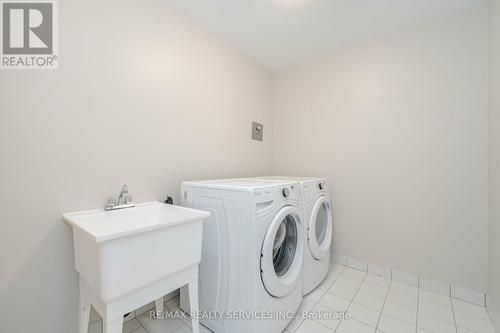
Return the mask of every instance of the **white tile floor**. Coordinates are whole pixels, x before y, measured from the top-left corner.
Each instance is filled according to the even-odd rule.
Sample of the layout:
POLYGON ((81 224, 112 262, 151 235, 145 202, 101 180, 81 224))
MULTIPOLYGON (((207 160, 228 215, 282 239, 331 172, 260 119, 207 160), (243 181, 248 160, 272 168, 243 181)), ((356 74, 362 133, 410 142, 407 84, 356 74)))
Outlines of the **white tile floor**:
MULTIPOLYGON (((317 289, 305 297, 296 319, 292 321, 285 331, 287 333, 395 333, 495 333, 485 308, 437 294, 339 265, 333 265, 328 277, 317 289), (326 313, 347 311, 350 315, 350 319, 303 319, 301 313, 308 312, 326 313)), ((191 333, 189 318, 179 319, 151 319, 148 311, 124 324, 124 333, 191 333)), ((101 333, 102 320, 93 314, 89 328, 89 333, 101 333)), ((179 311, 179 296, 166 302, 166 310, 179 311)), ((209 333, 209 330, 201 325, 201 333, 209 333)))
POLYGON ((361 333, 365 332, 380 333, 495 333, 485 308, 438 294, 339 265, 334 265, 328 277, 317 290, 306 296, 305 301, 313 308, 312 312, 337 311, 347 310, 351 318, 342 320, 316 320, 296 318, 286 330, 291 333, 361 333))

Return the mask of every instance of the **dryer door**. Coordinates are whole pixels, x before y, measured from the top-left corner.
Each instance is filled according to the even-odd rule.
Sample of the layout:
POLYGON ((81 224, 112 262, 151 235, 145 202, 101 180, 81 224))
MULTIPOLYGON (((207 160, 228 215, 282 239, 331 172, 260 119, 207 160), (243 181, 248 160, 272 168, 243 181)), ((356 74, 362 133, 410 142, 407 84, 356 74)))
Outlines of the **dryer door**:
POLYGON ((283 297, 289 294, 295 287, 299 281, 301 271, 302 267, 304 242, 301 223, 298 210, 291 206, 286 206, 279 211, 270 224, 264 239, 262 246, 260 265, 262 280, 265 288, 270 295, 276 297, 283 297))
POLYGON ((332 208, 327 196, 321 196, 316 202, 311 212, 308 230, 308 240, 309 248, 313 257, 318 260, 325 258, 329 254, 332 240, 332 208))

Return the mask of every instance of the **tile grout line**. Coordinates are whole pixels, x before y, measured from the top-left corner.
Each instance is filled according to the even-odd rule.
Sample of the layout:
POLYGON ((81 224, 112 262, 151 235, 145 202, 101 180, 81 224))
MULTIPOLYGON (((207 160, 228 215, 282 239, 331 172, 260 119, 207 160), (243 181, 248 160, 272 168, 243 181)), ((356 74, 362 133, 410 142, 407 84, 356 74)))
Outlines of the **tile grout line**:
MULTIPOLYGON (((340 273, 338 275, 326 289, 324 294, 321 296, 319 300, 315 302, 315 304, 316 306, 319 302, 328 291, 333 285, 340 277, 347 267, 348 266, 344 266, 344 267, 340 273)), ((339 263, 338 265, 340 265, 339 263)))
MULTIPOLYGON (((365 275, 358 288, 357 288, 355 293, 350 301, 349 305, 346 310, 346 312, 348 312, 354 302, 354 299, 358 293, 361 287, 365 281, 368 275, 368 273, 366 270, 365 275)), ((340 326, 340 325, 344 319, 341 321, 340 321, 337 327, 334 332, 338 332, 337 331, 340 326)))
POLYGON ((384 308, 387 301, 389 292, 392 284, 392 270, 391 272, 391 279, 389 283, 389 286, 387 290, 383 305, 380 311, 379 317, 376 325, 375 330, 376 331, 378 330, 378 326, 379 326, 383 311, 384 308))
MULTIPOLYGON (((457 297, 450 296, 451 298, 452 299, 453 299, 463 302, 480 307, 485 308, 486 308, 486 306, 480 305, 476 303, 470 301, 457 297)), ((485 303, 486 301, 486 293, 485 295, 485 303)))
MULTIPOLYGON (((185 327, 188 327, 192 332, 192 328, 190 327, 185 323, 183 323, 183 325, 177 328, 170 332, 170 333, 174 333, 180 330, 185 327)), ((201 326, 201 323, 200 324, 201 326)))
MULTIPOLYGON (((420 300, 419 299, 420 291, 421 289, 427 292, 429 292, 440 296, 449 297, 442 294, 437 293, 427 290, 423 288, 415 287, 417 290, 417 310, 418 312, 419 304, 420 300)), ((422 299, 425 301, 433 305, 434 306, 445 309, 450 309, 454 311, 453 309, 442 305, 437 303, 426 299, 422 299)), ((435 319, 436 319, 450 323, 452 322, 430 313, 423 313, 426 315, 435 319)), ((406 305, 400 304, 396 304, 399 306, 404 308, 413 310, 414 309, 406 305)), ((411 294, 403 292, 397 291, 398 293, 406 295, 411 295, 411 294)), ((473 317, 481 319, 481 318, 471 315, 473 317)), ((467 302, 470 304, 478 306, 475 304, 467 302)), ((399 320, 401 319, 395 318, 399 320)), ((459 312, 461 311, 456 311, 459 312)), ((418 320, 418 315, 417 318, 418 320)))
MULTIPOLYGON (((312 310, 319 304, 319 302, 325 295, 328 291, 343 273, 347 267, 346 265, 336 264, 344 267, 340 273, 328 287, 325 292, 320 298, 318 301, 312 303, 314 303, 313 309, 312 307, 311 311, 312 310)), ((305 320, 303 317, 301 322, 294 331, 294 332, 298 330, 305 320)), ((326 326, 316 321, 314 321, 321 325, 325 327, 327 327, 326 326)), ((285 328, 285 330, 284 333, 286 330, 285 328)), ((303 300, 304 302, 304 299, 303 300)))
POLYGON ((326 289, 324 294, 319 298, 319 300, 314 303, 314 307, 319 304, 319 302, 325 295, 328 291, 335 283, 340 277, 347 267, 348 266, 345 266, 338 276, 337 276, 327 289, 326 289))
MULTIPOLYGON (((420 293, 420 289, 424 290, 424 291, 432 293, 449 298, 451 307, 447 307, 432 301, 424 299, 424 301, 430 303, 434 306, 439 308, 451 310, 454 318, 452 323, 448 320, 430 313, 424 313, 425 315, 433 318, 450 324, 454 324, 457 332, 458 333, 458 324, 456 321, 456 317, 455 313, 461 313, 482 321, 488 321, 478 316, 458 310, 455 310, 453 304, 453 300, 464 302, 477 307, 481 307, 480 305, 456 298, 433 292, 423 288, 418 288, 418 296, 420 293)), ((420 301, 418 297, 417 309, 418 309, 420 301)), ((450 288, 450 294, 451 292, 451 285, 450 288)))
MULTIPOLYGON (((356 290, 355 294, 349 302, 349 306, 348 308, 349 310, 354 302, 354 299, 360 290, 361 287, 365 281, 369 274, 367 271, 355 269, 356 268, 350 268, 365 273, 365 276, 361 282, 360 286, 356 290)), ((417 308, 416 312, 417 312, 415 329, 418 331, 419 326, 418 323, 420 303, 420 287, 420 276, 419 279, 417 290, 417 308)), ((376 328, 377 329, 380 322, 383 310, 385 307, 388 298, 388 294, 393 281, 392 279, 388 279, 389 281, 389 285, 384 302, 382 309, 380 312, 379 317, 376 328)), ((453 324, 455 325, 455 329, 458 333, 458 325, 456 321, 455 313, 456 311, 453 306, 452 300, 453 298, 449 296, 450 300, 451 308, 454 318, 453 324)), ((339 279, 346 269, 351 267, 345 266, 341 273, 332 283, 329 288, 339 279)), ((429 301, 431 303, 435 306, 438 306, 442 308, 448 308, 442 305, 429 301)), ((429 314, 428 313, 428 315, 436 319, 447 321, 439 317, 429 314)), ((405 308, 412 309, 404 305, 398 305, 405 308)), ((479 305, 465 301, 464 302, 472 304, 477 306, 479 305)), ((404 292, 400 292, 405 295, 411 295, 404 292)), ((320 300, 314 303, 319 304, 320 300)), ((337 333, 338 326, 335 331, 337 333)), ((326 326, 322 325, 328 328, 330 328, 326 326)), ((435 293, 439 295, 441 294, 435 293)))
MULTIPOLYGON (((458 297, 452 296, 453 285, 451 282, 447 282, 439 281, 445 284, 449 287, 449 296, 453 299, 459 300, 465 302, 481 307, 486 308, 486 297, 487 293, 483 291, 471 290, 475 292, 482 294, 484 298, 484 302, 481 302, 481 304, 476 303, 476 302, 465 299, 458 297)), ((418 288, 420 288, 420 279, 423 277, 415 273, 404 272, 409 274, 416 275, 418 279, 418 288)), ((393 274, 394 268, 387 267, 390 272, 390 278, 386 278, 391 280, 393 280, 393 274)), ((355 269, 360 270, 357 268, 351 267, 346 264, 348 263, 340 263, 335 261, 332 262, 334 263, 355 269)), ((442 295, 438 292, 432 290, 421 288, 422 289, 434 293, 442 295)), ((395 281, 410 286, 415 286, 405 282, 395 281)), ((367 267, 367 272, 371 274, 369 270, 370 263, 366 263, 368 268, 367 267)), ((349 256, 345 256, 346 258, 346 262, 349 256)), ((372 275, 377 275, 376 273, 372 275)), ((384 277, 386 276, 381 276, 384 277)))
MULTIPOLYGON (((347 268, 348 267, 347 265, 345 266, 344 267, 342 271, 337 277, 326 291, 327 294, 328 292, 328 290, 334 285, 347 268)), ((323 295, 320 299, 316 304, 316 305, 319 304, 320 300, 325 296, 323 295)), ((334 330, 332 331, 335 333, 338 327, 337 325, 337 328, 334 330)), ((318 322, 318 323, 322 325, 322 324, 318 322)), ((327 327, 324 325, 323 325, 323 326, 327 327)), ((327 328, 329 328, 328 326, 327 328)))
POLYGON ((453 315, 455 328, 456 332, 458 333, 458 325, 457 325, 455 312, 452 299, 451 296, 451 285, 450 287, 450 302, 453 315))
MULTIPOLYGON (((342 270, 326 290, 325 293, 327 293, 330 289, 340 277, 343 273, 347 267, 346 265, 342 270)), ((319 300, 321 300, 325 294, 323 294, 320 298, 315 304, 315 305, 319 304, 319 300)))
MULTIPOLYGON (((481 294, 485 301, 480 304, 476 303, 476 302, 465 299, 458 297, 453 296, 451 292, 454 286, 451 282, 438 281, 448 286, 450 290, 450 298, 455 299, 462 301, 485 308, 486 306, 486 298, 487 292, 480 290, 482 291, 471 289, 473 292, 481 294)), ((393 280, 394 276, 394 270, 398 270, 390 267, 386 267, 390 273, 390 280, 393 280)), ((345 263, 341 263, 334 261, 332 262, 342 265, 346 265, 344 266, 349 267, 347 264, 347 259, 351 257, 347 256, 343 256, 346 258, 345 263)), ((420 275, 404 271, 402 272, 414 275, 418 277, 420 283, 421 276, 420 275)), ((422 289, 438 294, 441 293, 423 288, 422 289)), ((370 264, 366 262, 368 274, 369 272, 369 268, 370 264)), ((412 286, 414 285, 404 282, 399 282, 407 285, 412 286)), ((359 269, 352 267, 351 268, 360 270, 359 269)), ((378 274, 373 274, 376 275, 378 274)), ((398 282, 400 281, 395 281, 398 282)))
MULTIPOLYGON (((348 266, 346 264, 338 276, 336 277, 332 283, 328 288, 325 293, 325 294, 323 294, 321 298, 316 302, 314 307, 319 304, 320 300, 324 297, 326 293, 328 293, 328 291, 335 283, 340 277, 344 272, 348 266)), ((329 329, 331 328, 329 327, 328 327, 319 322, 315 321, 317 323, 329 329)), ((304 321, 304 319, 301 324, 298 326, 296 330, 301 326, 304 321)), ((336 330, 336 329, 332 331, 335 332, 336 330)))
POLYGON ((132 333, 139 331, 141 328, 147 333, 149 333, 142 325, 139 321, 139 324, 141 326, 131 332, 132 333))
MULTIPOLYGON (((135 318, 138 322, 141 328, 142 327, 146 333, 150 333, 148 331, 144 326, 141 321, 137 318, 135 318)), ((138 327, 137 331, 139 329, 138 327)))

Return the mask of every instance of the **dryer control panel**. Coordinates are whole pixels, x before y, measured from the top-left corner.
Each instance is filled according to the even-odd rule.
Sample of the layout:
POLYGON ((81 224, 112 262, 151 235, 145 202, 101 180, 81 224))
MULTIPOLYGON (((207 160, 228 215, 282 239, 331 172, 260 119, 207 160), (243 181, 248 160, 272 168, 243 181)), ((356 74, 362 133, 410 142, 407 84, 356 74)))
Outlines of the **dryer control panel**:
POLYGON ((328 189, 328 184, 326 180, 327 179, 323 179, 319 180, 308 182, 303 183, 303 191, 304 199, 303 197, 304 202, 306 202, 317 197, 319 195, 324 195, 328 194, 329 190, 328 189))

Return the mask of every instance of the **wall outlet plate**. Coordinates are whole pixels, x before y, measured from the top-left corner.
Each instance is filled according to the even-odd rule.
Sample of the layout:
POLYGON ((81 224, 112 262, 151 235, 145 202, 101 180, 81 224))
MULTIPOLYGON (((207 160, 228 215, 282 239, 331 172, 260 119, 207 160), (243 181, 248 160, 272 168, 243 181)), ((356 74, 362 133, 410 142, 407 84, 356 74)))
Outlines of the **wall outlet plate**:
POLYGON ((252 139, 255 140, 259 141, 263 141, 263 124, 255 122, 252 122, 252 139))

